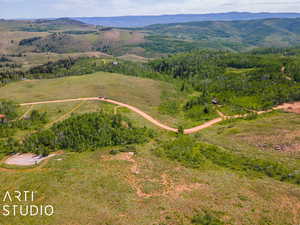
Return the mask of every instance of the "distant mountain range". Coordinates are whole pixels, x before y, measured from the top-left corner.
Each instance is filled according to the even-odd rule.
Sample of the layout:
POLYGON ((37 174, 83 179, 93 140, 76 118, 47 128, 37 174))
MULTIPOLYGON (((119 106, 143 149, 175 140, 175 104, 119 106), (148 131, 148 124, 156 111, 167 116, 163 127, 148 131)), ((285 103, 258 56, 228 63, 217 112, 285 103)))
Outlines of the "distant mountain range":
POLYGON ((204 14, 185 14, 171 15, 149 16, 132 16, 110 17, 83 17, 71 18, 76 20, 87 24, 107 26, 110 27, 141 27, 158 24, 181 23, 199 21, 224 21, 247 20, 265 19, 272 18, 300 18, 300 13, 260 13, 238 12, 230 12, 228 13, 204 14))
MULTIPOLYGON (((196 48, 204 48, 225 49, 239 51, 249 50, 256 47, 281 47, 300 46, 300 18, 290 19, 279 19, 274 19, 247 20, 231 21, 204 21, 183 23, 159 24, 148 26, 141 29, 146 30, 150 35, 146 37, 151 41, 151 47, 161 51, 166 51, 167 50, 166 46, 177 42, 177 47, 172 46, 172 50, 178 48, 178 46, 185 46, 185 50, 188 50, 196 48)), ((148 48, 149 43, 144 45, 148 48)))
MULTIPOLYGON (((260 47, 266 48, 273 47, 287 48, 288 47, 300 46, 300 15, 299 18, 275 18, 261 19, 245 20, 215 21, 201 21, 180 23, 158 24, 151 25, 138 28, 128 28, 98 27, 84 23, 80 21, 69 18, 34 20, 0 20, 1 32, 14 32, 18 31, 18 37, 20 41, 14 41, 15 45, 11 50, 17 49, 21 51, 68 53, 92 51, 97 51, 112 55, 119 56, 127 54, 132 54, 147 57, 153 57, 198 49, 219 49, 235 51, 248 51, 260 47)), ((12 44, 11 39, 9 37, 2 43, 8 43, 12 44)))

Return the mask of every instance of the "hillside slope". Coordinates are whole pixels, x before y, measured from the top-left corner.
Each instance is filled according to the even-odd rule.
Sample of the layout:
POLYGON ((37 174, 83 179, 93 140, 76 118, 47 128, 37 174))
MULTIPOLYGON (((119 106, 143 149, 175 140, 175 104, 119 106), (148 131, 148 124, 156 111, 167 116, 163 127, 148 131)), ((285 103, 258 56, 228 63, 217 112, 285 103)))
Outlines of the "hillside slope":
POLYGON ((231 12, 227 13, 201 14, 187 14, 169 15, 147 16, 132 16, 110 17, 83 17, 71 18, 88 24, 97 25, 116 27, 141 27, 156 24, 181 23, 195 21, 220 21, 243 20, 263 19, 270 18, 295 18, 300 17, 300 14, 296 13, 259 13, 237 12, 231 12))
MULTIPOLYGON (((294 19, 269 19, 261 20, 239 21, 211 21, 201 22, 177 23, 162 25, 154 25, 146 27, 147 30, 151 31, 152 36, 148 37, 150 41, 152 41, 153 46, 165 42, 170 44, 172 40, 178 42, 182 42, 181 46, 186 46, 187 50, 195 48, 211 48, 218 49, 241 50, 245 50, 257 47, 285 47, 298 45, 300 40, 300 18, 294 19)), ((151 45, 149 45, 144 47, 151 49, 151 45)))
POLYGON ((179 119, 169 115, 161 115, 159 112, 159 108, 163 101, 167 101, 162 97, 168 93, 168 100, 175 98, 178 94, 173 85, 164 82, 141 78, 122 75, 114 73, 99 72, 90 75, 76 76, 52 79, 34 80, 28 80, 11 83, 5 86, 0 88, 1 98, 15 101, 19 103, 65 99, 104 96, 108 98, 121 101, 135 106, 161 121, 164 123, 175 126, 175 124, 179 119))
POLYGON ((33 52, 42 53, 77 53, 93 51, 97 51, 116 56, 128 55, 135 55, 152 58, 167 54, 188 51, 195 49, 219 49, 235 51, 245 51, 260 47, 287 47, 299 45, 300 37, 300 18, 294 18, 286 19, 277 18, 273 19, 246 20, 230 21, 203 21, 183 23, 159 24, 138 28, 130 28, 122 29, 90 25, 77 21, 69 19, 25 21, 0 21, 1 38, 0 43, 0 54, 15 54, 33 52))

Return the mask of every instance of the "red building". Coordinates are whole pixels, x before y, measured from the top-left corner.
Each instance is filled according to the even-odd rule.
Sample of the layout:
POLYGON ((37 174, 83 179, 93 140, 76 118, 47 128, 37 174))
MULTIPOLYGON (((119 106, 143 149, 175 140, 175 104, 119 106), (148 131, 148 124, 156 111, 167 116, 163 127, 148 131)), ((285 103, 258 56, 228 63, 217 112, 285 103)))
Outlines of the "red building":
POLYGON ((4 114, 0 114, 0 123, 4 123, 6 120, 6 116, 4 114))

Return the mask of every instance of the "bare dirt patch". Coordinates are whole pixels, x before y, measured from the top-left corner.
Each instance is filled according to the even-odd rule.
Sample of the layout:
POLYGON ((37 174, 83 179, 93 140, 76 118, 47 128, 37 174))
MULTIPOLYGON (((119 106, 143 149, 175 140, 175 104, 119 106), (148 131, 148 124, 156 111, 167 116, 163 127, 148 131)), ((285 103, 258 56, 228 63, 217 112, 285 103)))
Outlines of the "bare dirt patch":
POLYGON ((119 58, 125 60, 133 61, 142 62, 148 62, 149 60, 150 59, 134 54, 126 54, 124 55, 117 58, 119 58))
POLYGON ((204 184, 197 183, 187 184, 183 182, 181 183, 176 183, 166 174, 162 174, 161 177, 162 183, 164 187, 164 190, 162 194, 160 195, 169 196, 175 198, 179 198, 181 194, 187 192, 191 192, 204 186, 204 184))
POLYGON ((144 35, 143 33, 138 32, 134 32, 132 33, 132 37, 129 41, 128 39, 128 43, 132 44, 136 44, 145 42, 144 35))
POLYGON ((283 109, 285 111, 294 113, 299 114, 300 114, 300 102, 296 102, 292 103, 286 103, 275 108, 276 109, 283 109))
POLYGON ((249 135, 243 134, 238 136, 240 139, 251 145, 254 145, 259 148, 263 150, 275 150, 281 152, 300 152, 300 131, 298 130, 292 131, 288 130, 284 130, 282 129, 276 134, 269 134, 249 135))
POLYGON ((300 114, 300 106, 298 107, 292 108, 288 108, 287 111, 292 112, 298 114, 300 114))
POLYGON ((36 165, 47 159, 48 159, 57 155, 57 153, 50 154, 49 156, 45 157, 44 157, 30 153, 21 154, 19 153, 7 158, 4 162, 5 164, 10 165, 25 166, 29 166, 36 165))
POLYGON ((134 153, 130 152, 125 152, 127 153, 120 153, 116 155, 110 156, 103 156, 102 159, 107 160, 120 160, 127 161, 135 163, 136 161, 133 159, 134 153))
POLYGON ((120 31, 114 30, 110 30, 112 31, 108 31, 104 33, 104 38, 105 40, 118 41, 120 40, 120 31))
POLYGON ((130 168, 131 173, 126 176, 126 180, 135 191, 137 196, 140 198, 161 197, 163 196, 166 197, 179 198, 182 193, 186 192, 190 192, 197 189, 201 188, 205 185, 198 183, 187 184, 184 182, 176 183, 165 173, 161 174, 160 178, 156 179, 152 179, 147 177, 144 177, 139 167, 138 162, 134 158, 134 153, 128 152, 130 153, 121 153, 117 155, 111 156, 103 156, 102 159, 107 160, 119 160, 131 162, 132 166, 130 168), (145 185, 147 181, 160 187, 162 187, 148 193, 145 192, 145 185))
POLYGON ((81 53, 75 53, 67 54, 73 57, 80 57, 84 56, 89 57, 94 57, 99 58, 104 56, 108 56, 110 55, 100 52, 85 52, 81 53))

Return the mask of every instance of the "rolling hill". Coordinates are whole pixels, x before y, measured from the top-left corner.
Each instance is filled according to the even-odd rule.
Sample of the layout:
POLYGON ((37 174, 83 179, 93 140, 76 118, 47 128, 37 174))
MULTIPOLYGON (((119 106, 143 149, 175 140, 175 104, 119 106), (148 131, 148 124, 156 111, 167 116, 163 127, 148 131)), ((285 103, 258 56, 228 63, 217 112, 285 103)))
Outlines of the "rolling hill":
MULTIPOLYGON (((155 45, 163 43, 170 43, 177 41, 182 46, 186 46, 186 49, 201 48, 227 49, 230 50, 241 51, 257 47, 285 47, 299 45, 300 37, 300 18, 294 19, 271 19, 242 21, 209 21, 201 22, 179 23, 160 25, 152 25, 145 28, 146 30, 151 31, 151 36, 147 36, 154 46, 155 45)), ((151 49, 151 44, 148 43, 144 46, 151 49)))
POLYGON ((84 24, 85 23, 76 20, 65 18, 52 20, 18 21, 0 21, 1 36, 0 45, 0 54, 12 53, 10 54, 32 52, 45 53, 49 52, 56 53, 76 53, 96 51, 116 56, 129 55, 136 55, 151 58, 173 53, 188 51, 195 49, 218 49, 234 51, 245 51, 260 47, 289 47, 299 45, 300 37, 300 18, 292 18, 284 19, 280 18, 249 20, 244 19, 232 21, 203 21, 183 23, 158 24, 137 28, 114 28, 84 24))
POLYGON ((221 21, 244 20, 264 19, 269 18, 295 18, 300 17, 300 13, 259 13, 237 12, 231 12, 227 13, 201 14, 186 14, 170 15, 148 16, 132 16, 110 17, 83 17, 71 18, 88 24, 97 25, 107 26, 114 27, 142 27, 155 24, 181 23, 187 22, 198 21, 221 21))
POLYGON ((90 97, 104 96, 108 98, 118 100, 130 104, 139 108, 165 123, 175 126, 182 119, 179 115, 176 119, 170 115, 164 115, 160 114, 159 109, 160 105, 168 100, 171 100, 177 98, 182 94, 177 92, 173 85, 165 82, 142 78, 122 75, 123 74, 100 72, 99 72, 88 75, 64 77, 65 78, 48 79, 26 80, 12 83, 0 88, 1 98, 4 99, 13 100, 19 103, 64 99, 90 97), (169 97, 166 100, 164 96, 167 92, 169 97))

